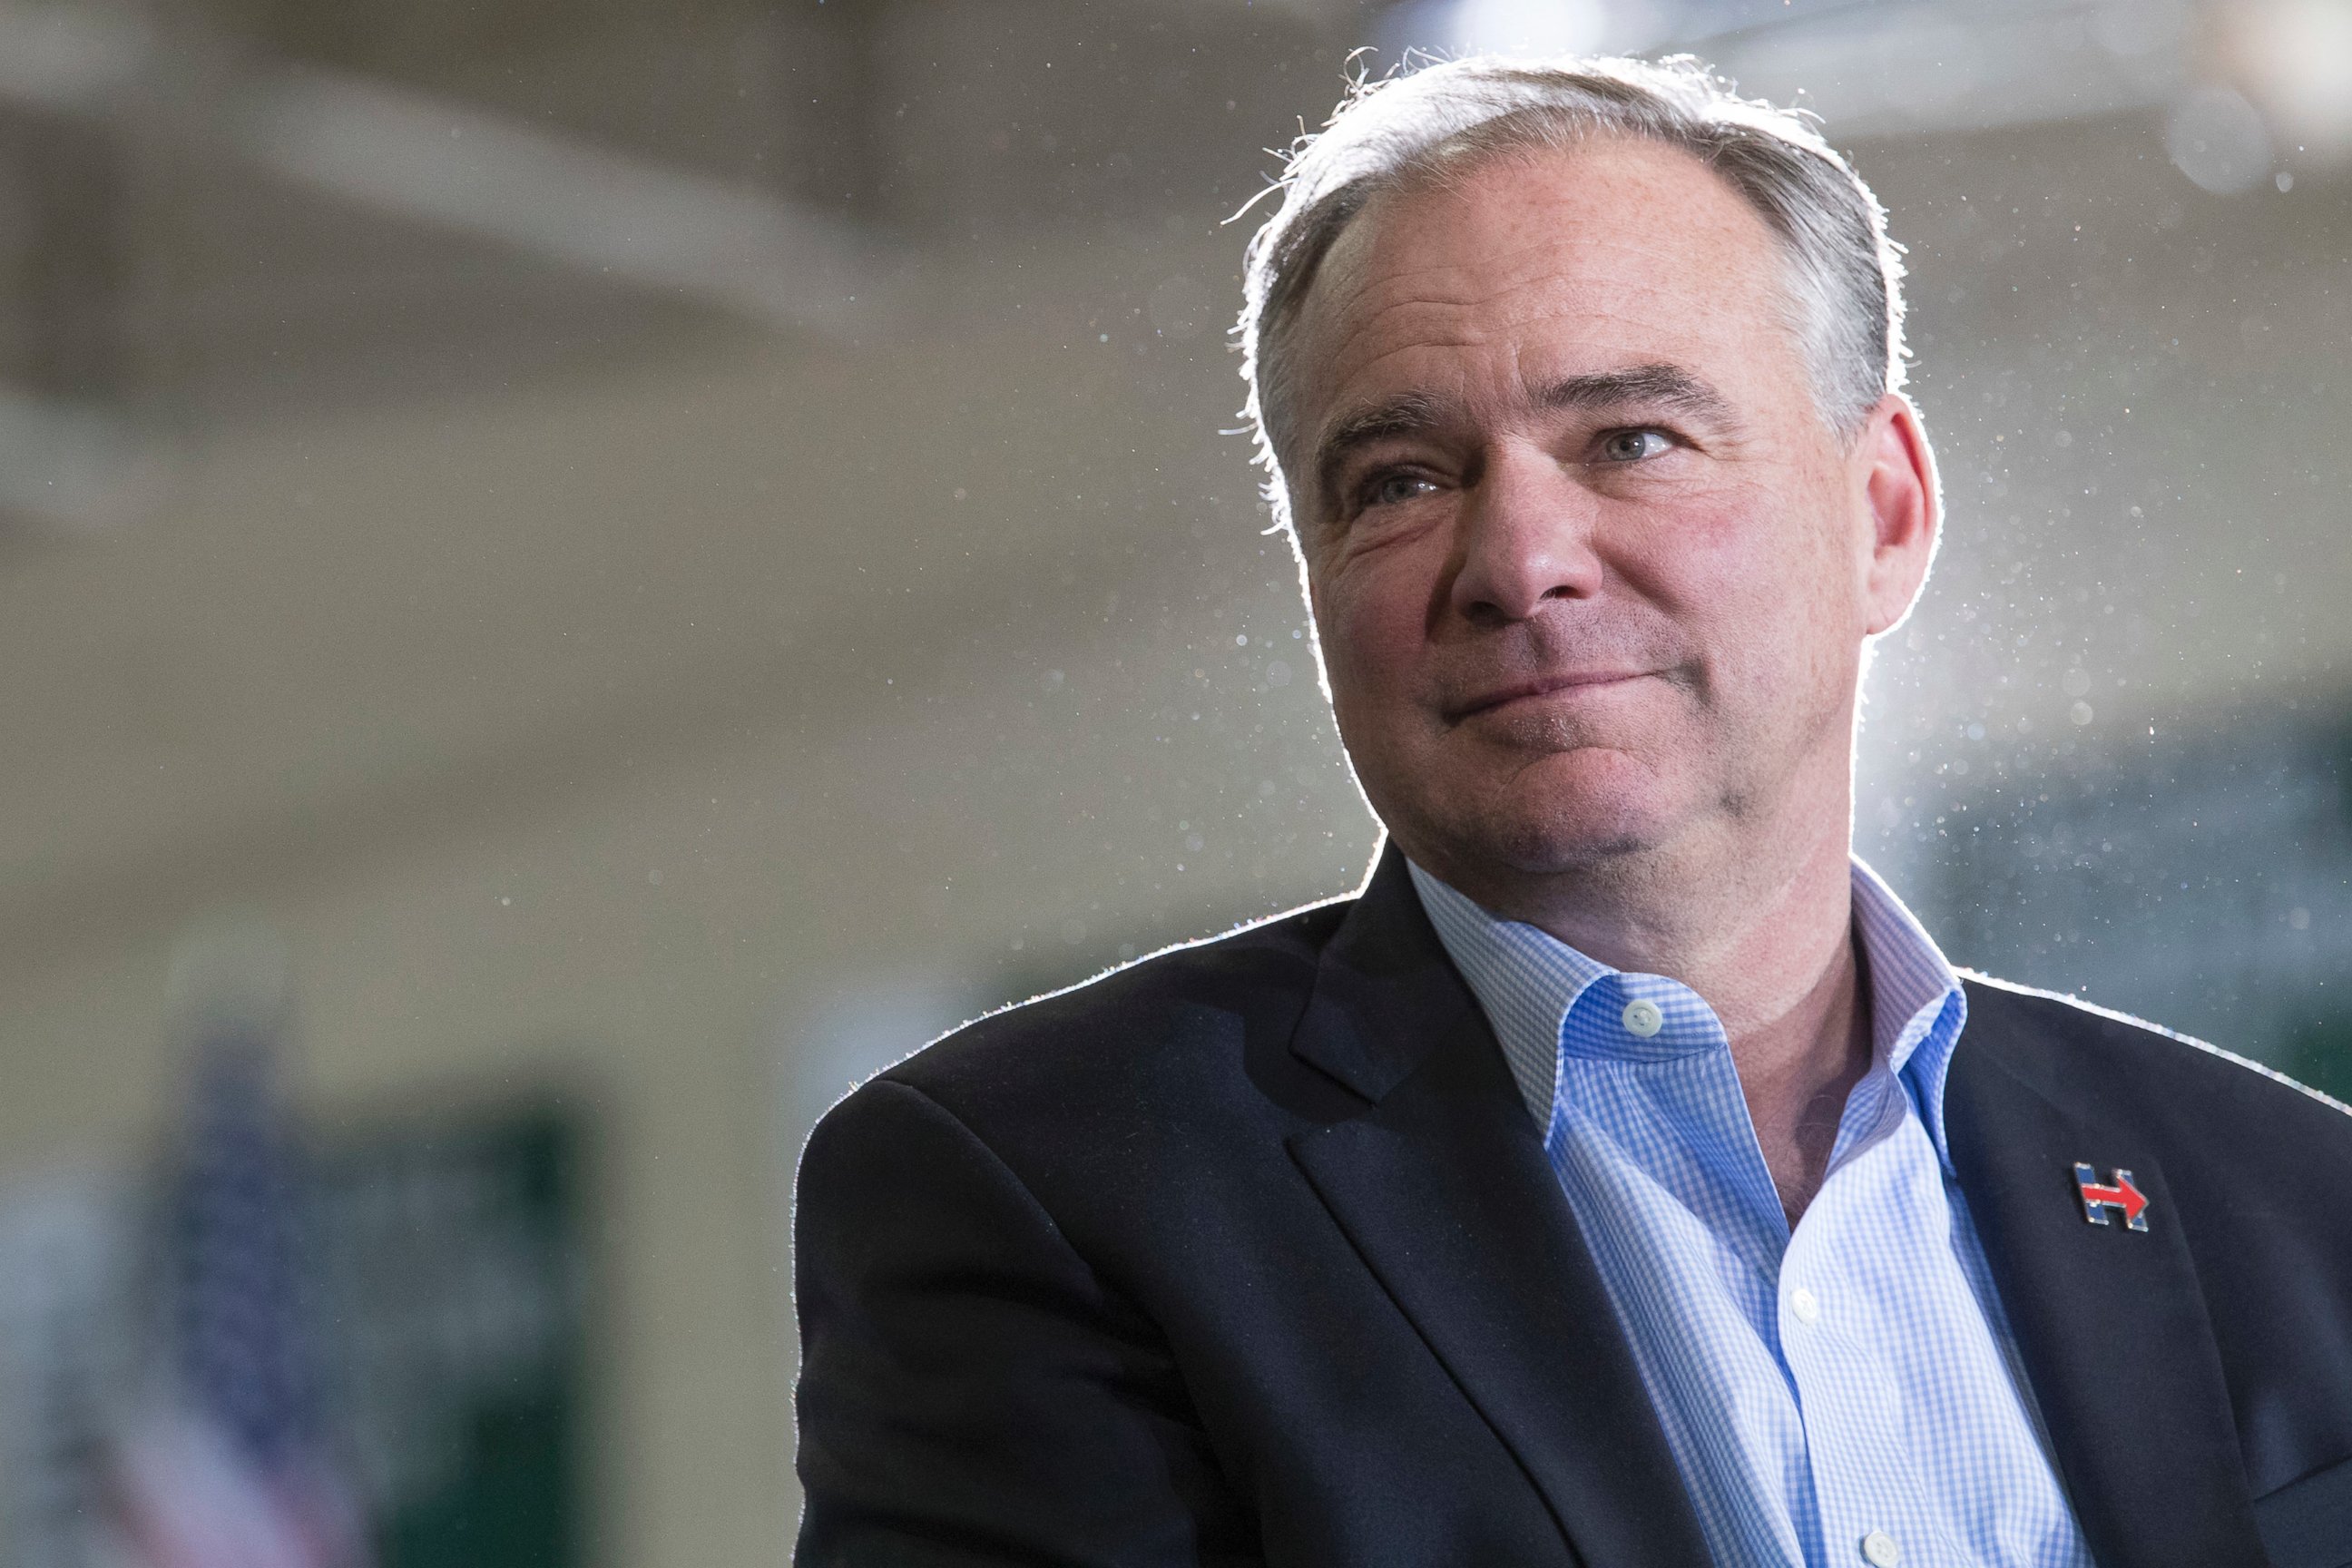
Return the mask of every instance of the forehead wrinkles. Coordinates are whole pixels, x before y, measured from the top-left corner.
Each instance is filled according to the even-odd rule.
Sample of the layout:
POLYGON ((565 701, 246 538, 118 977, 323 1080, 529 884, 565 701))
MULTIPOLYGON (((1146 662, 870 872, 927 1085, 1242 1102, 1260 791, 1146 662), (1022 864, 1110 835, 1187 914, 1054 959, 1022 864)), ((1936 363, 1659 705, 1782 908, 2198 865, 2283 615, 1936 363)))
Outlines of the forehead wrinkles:
POLYGON ((1687 302, 1673 289, 1620 280, 1600 283, 1544 278, 1463 298, 1437 297, 1409 288, 1367 292, 1357 310, 1338 316, 1310 372, 1322 395, 1300 408, 1297 476, 1308 491, 1318 489, 1334 431, 1376 407, 1408 397, 1427 406, 1435 430, 1454 426, 1457 415, 1475 424, 1549 417, 1554 388, 1565 381, 1663 364, 1685 366, 1704 381, 1718 381, 1737 403, 1741 384, 1764 395, 1776 377, 1739 369, 1737 342, 1757 329, 1714 299, 1687 302), (1715 352, 1733 345, 1730 363, 1715 352))
POLYGON ((1377 197, 1338 239, 1297 313, 1291 348, 1295 447, 1346 386, 1397 354, 1429 349, 1574 349, 1576 336, 1643 333, 1653 340, 1788 328, 1786 258, 1777 237, 1738 194, 1689 153, 1643 143, 1609 142, 1576 150, 1506 156, 1456 182, 1402 188, 1377 197), (1580 330, 1531 344, 1518 340, 1528 328, 1565 319, 1580 330))
MULTIPOLYGON (((1601 361, 1626 358, 1648 362, 1665 356, 1673 342, 1696 335, 1687 331, 1659 331, 1655 307, 1665 303, 1662 291, 1644 287, 1613 289, 1541 278, 1470 300, 1405 291, 1363 308, 1327 333, 1317 369, 1329 405, 1342 404, 1361 382, 1385 383, 1391 370, 1414 387, 1467 395, 1476 391, 1506 396, 1525 395, 1535 380, 1547 381, 1566 369, 1603 368, 1601 361), (1564 322, 1566 331, 1548 333, 1543 328, 1564 322), (1606 351, 1590 357, 1579 352, 1589 347, 1606 351), (1433 356, 1405 368, 1395 363, 1433 356)), ((1696 327, 1717 313, 1710 304, 1682 317, 1681 327, 1696 327)))

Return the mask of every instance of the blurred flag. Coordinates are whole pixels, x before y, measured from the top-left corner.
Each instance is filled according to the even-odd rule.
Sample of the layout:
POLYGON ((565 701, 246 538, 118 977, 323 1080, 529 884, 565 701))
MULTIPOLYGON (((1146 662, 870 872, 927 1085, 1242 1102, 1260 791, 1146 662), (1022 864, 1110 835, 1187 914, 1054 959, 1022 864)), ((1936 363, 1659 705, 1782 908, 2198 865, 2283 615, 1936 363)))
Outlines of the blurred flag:
POLYGON ((329 1464, 307 1322, 304 1167, 274 1079, 277 1026, 245 1008, 216 1010, 196 1028, 185 1131, 167 1193, 163 1241, 161 1395, 117 1449, 114 1482, 123 1526, 142 1568, 365 1568, 362 1527, 350 1493, 329 1464))

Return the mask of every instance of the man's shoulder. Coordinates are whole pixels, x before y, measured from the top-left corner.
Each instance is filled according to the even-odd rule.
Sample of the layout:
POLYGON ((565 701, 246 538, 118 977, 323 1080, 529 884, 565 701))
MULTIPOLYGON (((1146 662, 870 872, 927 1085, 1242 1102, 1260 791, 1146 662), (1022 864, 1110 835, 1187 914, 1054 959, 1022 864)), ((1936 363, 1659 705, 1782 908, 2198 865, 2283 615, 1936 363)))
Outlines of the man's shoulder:
POLYGON ((1964 971, 1969 1020, 1967 1034, 1997 1057, 2002 1069, 2055 1101, 2092 1102, 2140 1121, 2169 1127, 2192 1142, 2258 1138, 2275 1145, 2334 1150, 2352 1171, 2352 1108, 2245 1056, 2138 1017, 2082 999, 1964 971))
POLYGON ((954 1107, 976 1101, 1066 1105, 1210 1087, 1201 1079, 1239 1072, 1247 1043, 1287 1038, 1307 1003, 1324 948, 1355 901, 1344 897, 1304 907, 1136 960, 1072 986, 1005 1007, 952 1031, 879 1076, 954 1107))

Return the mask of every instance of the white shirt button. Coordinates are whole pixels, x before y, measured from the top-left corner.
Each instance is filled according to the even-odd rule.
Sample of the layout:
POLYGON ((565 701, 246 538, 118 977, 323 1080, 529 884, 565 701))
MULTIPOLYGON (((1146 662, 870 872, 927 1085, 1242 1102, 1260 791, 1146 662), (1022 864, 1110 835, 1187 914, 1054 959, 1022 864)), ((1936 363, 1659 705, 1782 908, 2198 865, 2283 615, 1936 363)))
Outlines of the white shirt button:
MULTIPOLYGON (((1801 1321, 1810 1325, 1818 1321, 1822 1310, 1818 1298, 1808 1289, 1799 1287, 1790 1293, 1789 1302, 1791 1312, 1801 1321)), ((1885 1541, 1890 1552, 1895 1549, 1892 1541, 1880 1532, 1874 1532, 1865 1541, 1865 1551, 1869 1550, 1867 1541, 1885 1541)), ((1871 1561, 1876 1563, 1880 1560, 1874 1556, 1871 1561)))
POLYGON ((1663 1026, 1663 1013, 1656 1004, 1645 999, 1637 999, 1627 1004, 1622 1015, 1622 1026, 1631 1034, 1640 1038, 1648 1038, 1657 1034, 1663 1026))
POLYGON ((1874 1530, 1862 1539, 1861 1548, 1864 1557, 1875 1568, 1895 1568, 1901 1560, 1901 1552, 1898 1543, 1885 1531, 1874 1530))

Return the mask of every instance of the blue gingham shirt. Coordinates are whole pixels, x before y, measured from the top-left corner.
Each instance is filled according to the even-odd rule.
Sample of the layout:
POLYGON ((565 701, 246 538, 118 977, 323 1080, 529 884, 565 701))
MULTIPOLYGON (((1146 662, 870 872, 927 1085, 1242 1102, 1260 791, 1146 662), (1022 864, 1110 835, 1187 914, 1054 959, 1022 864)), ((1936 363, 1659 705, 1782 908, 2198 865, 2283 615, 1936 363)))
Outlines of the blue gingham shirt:
POLYGON ((1924 930, 1859 859, 1851 873, 1855 926, 1865 959, 1874 1059, 1845 1105, 1826 1179, 1792 1233, 1762 1155, 1719 1019, 1697 994, 1670 978, 1613 970, 1528 924, 1500 920, 1415 866, 1412 877, 1438 934, 1491 1022, 1624 1330, 1715 1562, 1722 1566, 2089 1568, 2091 1557, 2055 1474, 1981 1248, 1950 1167, 1942 1119, 1944 1080, 1966 1014, 1958 979, 1924 930))

